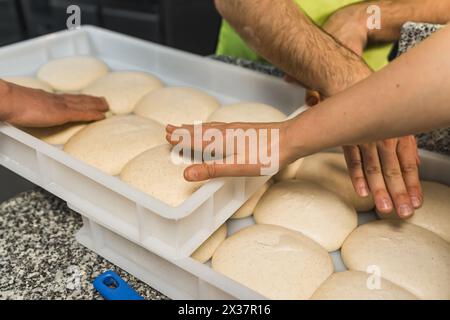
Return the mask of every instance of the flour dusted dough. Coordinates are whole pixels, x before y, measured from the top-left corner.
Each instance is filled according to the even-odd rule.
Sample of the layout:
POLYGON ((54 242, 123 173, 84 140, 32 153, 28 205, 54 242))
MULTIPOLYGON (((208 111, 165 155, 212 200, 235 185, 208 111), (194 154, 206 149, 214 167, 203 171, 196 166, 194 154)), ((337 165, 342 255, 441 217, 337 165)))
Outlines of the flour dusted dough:
POLYGON ((450 244, 435 234, 427 230, 409 223, 395 220, 381 220, 362 225, 355 230, 345 241, 341 251, 342 257, 345 264, 349 269, 365 272, 369 266, 378 266, 382 277, 404 288, 420 299, 450 299, 450 244))
POLYGON ((1 78, 5 81, 13 83, 22 86, 35 89, 40 89, 48 92, 52 92, 52 88, 49 85, 42 81, 34 77, 22 76, 10 76, 12 77, 7 77, 1 78))
POLYGON ((367 283, 368 279, 372 274, 356 271, 346 271, 344 272, 334 273, 320 286, 310 299, 315 300, 414 300, 418 299, 414 295, 402 288, 387 280, 380 278, 380 287, 376 289, 375 288, 369 289, 367 283))
POLYGON ((254 217, 257 224, 266 224, 277 225, 300 232, 317 242, 329 252, 334 251, 339 249, 347 236, 357 227, 357 215, 354 209, 343 199, 339 196, 317 184, 311 181, 289 180, 283 182, 275 183, 262 197, 255 208, 254 217))
POLYGON ((227 231, 227 224, 225 223, 217 230, 190 256, 194 259, 202 263, 204 263, 210 260, 216 250, 222 242, 226 239, 227 231))
POLYGON ((97 80, 86 88, 82 90, 82 93, 94 96, 105 97, 109 105, 111 112, 118 115, 131 113, 140 99, 146 94, 163 86, 162 82, 157 78, 150 74, 143 72, 120 71, 109 73, 97 80))
POLYGON ((302 164, 304 159, 302 158, 301 158, 292 163, 283 169, 279 172, 273 177, 276 182, 295 179, 296 175, 302 164))
POLYGON ((152 120, 133 115, 127 116, 115 116, 89 125, 71 138, 64 146, 64 151, 78 159, 87 163, 110 175, 118 175, 126 163, 142 152, 158 145, 166 143, 164 127, 152 120))
POLYGON ((236 104, 228 105, 218 109, 208 118, 208 122, 227 122, 225 123, 234 122, 278 122, 282 121, 286 119, 286 115, 280 111, 273 107, 268 105, 257 103, 238 103, 236 104))
POLYGON ((41 128, 23 128, 23 130, 37 138, 42 140, 50 144, 56 145, 60 145, 64 144, 73 136, 85 127, 86 127, 86 123, 68 123, 63 125, 53 127, 41 128))
POLYGON ((47 83, 55 90, 63 92, 75 92, 80 90, 91 84, 91 83, 104 75, 108 72, 108 68, 104 62, 96 58, 87 56, 71 56, 50 61, 44 65, 38 70, 37 77, 41 80, 47 83))
POLYGON ((173 207, 178 206, 193 194, 203 183, 201 182, 189 182, 185 180, 183 175, 184 169, 190 164, 183 164, 175 165, 171 158, 171 147, 166 144, 151 149, 141 154, 132 160, 126 165, 121 173, 120 177, 123 181, 173 207))
POLYGON ((158 121, 164 125, 171 124, 175 125, 192 124, 197 121, 205 122, 212 112, 220 106, 219 102, 213 97, 201 91, 192 88, 172 87, 165 87, 151 92, 144 96, 138 103, 134 111, 136 114, 158 121))
POLYGON ((331 258, 323 248, 315 242, 302 234, 279 226, 263 225, 255 225, 241 230, 225 240, 219 247, 213 255, 212 264, 213 269, 271 299, 308 299, 320 285, 333 271, 333 266, 331 258))
MULTIPOLYGON (((422 207, 418 209, 415 209, 414 215, 410 218, 404 221, 414 224, 433 232, 440 236, 446 241, 450 242, 450 189, 448 186, 434 182, 426 181, 422 181, 422 189, 424 196, 424 201, 422 207)), ((378 214, 382 218, 393 218, 397 219, 398 215, 395 212, 388 215, 378 214)))
POLYGON ((314 181, 326 188, 342 196, 359 212, 366 212, 372 210, 374 207, 374 201, 372 196, 365 197, 361 197, 355 192, 349 175, 347 169, 345 160, 343 154, 333 153, 320 153, 305 158, 301 166, 296 175, 296 178, 301 180, 306 179, 314 181))
POLYGON ((252 215, 257 204, 263 195, 269 188, 273 183, 272 180, 269 180, 261 187, 242 205, 231 217, 231 219, 240 219, 248 217, 252 215))

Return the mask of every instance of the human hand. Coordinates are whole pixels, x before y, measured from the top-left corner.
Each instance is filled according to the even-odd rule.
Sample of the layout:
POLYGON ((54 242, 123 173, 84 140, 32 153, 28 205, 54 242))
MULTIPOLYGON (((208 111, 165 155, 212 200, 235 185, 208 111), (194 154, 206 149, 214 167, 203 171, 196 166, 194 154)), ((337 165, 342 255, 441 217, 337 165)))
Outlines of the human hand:
POLYGON ((392 139, 356 146, 345 146, 344 151, 345 157, 352 182, 357 193, 363 197, 367 196, 370 192, 373 194, 377 210, 382 214, 388 214, 392 212, 394 207, 400 218, 408 218, 414 214, 414 208, 419 208, 423 201, 423 196, 420 183, 418 170, 419 160, 416 141, 414 136, 407 136, 399 138, 392 139))
POLYGON ((0 97, 0 109, 2 116, 0 120, 2 120, 14 125, 25 127, 50 127, 64 124, 69 122, 90 121, 100 120, 105 118, 104 113, 109 109, 105 99, 83 95, 67 94, 54 94, 46 92, 42 90, 28 88, 2 81, 1 85, 5 88, 0 97))
POLYGON ((364 50, 367 45, 369 29, 367 27, 367 15, 365 11, 366 6, 359 4, 355 4, 343 8, 337 11, 332 15, 329 18, 322 28, 342 45, 359 56, 362 56, 364 50))
POLYGON ((231 164, 214 161, 204 161, 200 164, 194 164, 185 169, 184 174, 185 179, 189 181, 201 181, 219 177, 236 176, 256 176, 263 175, 261 169, 276 166, 275 172, 271 172, 270 175, 274 174, 280 169, 297 159, 295 152, 288 137, 288 128, 290 121, 285 122, 269 123, 208 123, 201 125, 202 133, 202 140, 196 144, 193 125, 184 125, 180 127, 169 125, 165 128, 167 133, 166 138, 168 142, 175 146, 180 142, 182 146, 193 149, 192 146, 200 145, 198 151, 204 152, 212 142, 207 133, 209 129, 213 129, 222 136, 221 150, 228 150, 231 143, 234 148, 228 152, 218 152, 218 159, 232 160, 231 164), (239 146, 239 144, 233 136, 227 135, 231 132, 237 133, 240 130, 246 133, 255 132, 253 142, 250 137, 242 140, 243 144, 239 146), (183 133, 177 130, 187 130, 191 139, 187 141, 179 137, 183 133), (261 152, 270 159, 270 163, 261 158, 261 152), (278 131, 278 138, 272 134, 278 131), (253 157, 255 157, 255 161, 248 161, 253 157), (266 141, 263 137, 269 137, 266 141))

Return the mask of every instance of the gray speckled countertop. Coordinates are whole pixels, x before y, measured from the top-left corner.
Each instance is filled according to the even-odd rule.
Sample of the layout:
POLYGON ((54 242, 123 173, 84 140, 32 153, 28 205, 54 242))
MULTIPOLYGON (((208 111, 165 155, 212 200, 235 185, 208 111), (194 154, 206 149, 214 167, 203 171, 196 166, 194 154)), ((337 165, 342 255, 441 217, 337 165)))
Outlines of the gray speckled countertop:
MULTIPOLYGON (((0 204, 0 299, 102 299, 94 289, 91 283, 95 277, 106 270, 111 269, 115 271, 146 299, 166 299, 166 297, 150 287, 81 245, 75 240, 74 235, 82 226, 81 216, 67 208, 65 202, 37 187, 36 189, 26 192, 0 204)), ((433 151, 449 154, 449 130, 445 129, 418 136, 420 146, 433 151)), ((416 25, 408 25, 404 31, 405 36, 400 44, 400 51, 412 46, 416 43, 416 39, 420 39, 436 29, 430 26, 416 25)), ((218 58, 222 60, 278 76, 282 76, 281 72, 267 65, 254 64, 249 61, 218 58)))

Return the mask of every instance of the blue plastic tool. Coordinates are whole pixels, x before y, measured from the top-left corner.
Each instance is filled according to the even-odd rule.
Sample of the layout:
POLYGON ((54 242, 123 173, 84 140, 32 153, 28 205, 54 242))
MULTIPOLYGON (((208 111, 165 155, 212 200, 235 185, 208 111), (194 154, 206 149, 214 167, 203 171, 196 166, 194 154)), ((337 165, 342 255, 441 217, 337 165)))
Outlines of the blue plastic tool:
POLYGON ((145 299, 141 296, 133 289, 119 276, 114 272, 112 270, 108 270, 100 275, 93 281, 93 285, 96 290, 107 300, 143 300, 145 299))

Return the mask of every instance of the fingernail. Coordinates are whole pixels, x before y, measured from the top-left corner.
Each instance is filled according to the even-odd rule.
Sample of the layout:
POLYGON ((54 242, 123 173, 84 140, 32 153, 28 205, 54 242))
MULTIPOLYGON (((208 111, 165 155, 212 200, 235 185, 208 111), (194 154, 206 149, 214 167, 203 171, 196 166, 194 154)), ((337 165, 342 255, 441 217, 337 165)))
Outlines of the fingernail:
POLYGON ((419 198, 420 197, 414 196, 412 196, 411 199, 412 205, 413 203, 414 208, 419 208, 421 206, 421 202, 419 198))
POLYGON ((379 209, 387 212, 392 210, 392 205, 390 200, 386 198, 382 198, 384 199, 379 200, 377 206, 379 209))
POLYGON ((406 204, 401 204, 399 208, 399 212, 400 216, 404 217, 408 217, 412 215, 413 213, 413 209, 410 205, 406 204))
POLYGON ((187 169, 186 171, 185 169, 184 175, 186 180, 194 181, 198 179, 198 174, 196 170, 191 169, 187 169))
POLYGON ((357 189, 359 196, 363 197, 367 197, 369 195, 368 190, 366 187, 367 186, 363 183, 362 183, 358 185, 357 184, 357 189))
POLYGON ((172 125, 170 124, 169 123, 166 127, 166 130, 170 131, 176 128, 172 125))

